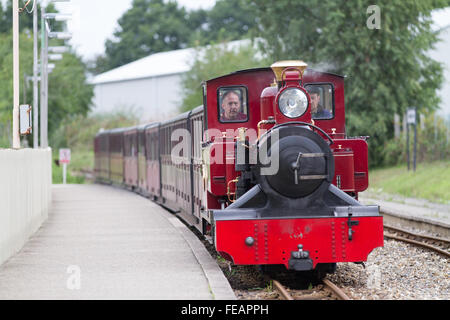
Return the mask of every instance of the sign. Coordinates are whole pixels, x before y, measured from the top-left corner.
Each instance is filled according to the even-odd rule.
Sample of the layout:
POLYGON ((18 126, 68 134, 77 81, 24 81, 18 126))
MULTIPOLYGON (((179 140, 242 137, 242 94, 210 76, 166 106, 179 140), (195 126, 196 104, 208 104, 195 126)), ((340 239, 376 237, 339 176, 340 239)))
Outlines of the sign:
POLYGON ((407 124, 410 124, 415 125, 416 123, 416 109, 414 108, 408 108, 407 111, 407 124))
POLYGON ((20 105, 19 110, 19 119, 20 135, 28 135, 32 133, 32 107, 29 105, 20 105))
POLYGON ((60 149, 59 152, 59 162, 62 164, 66 164, 70 163, 71 157, 71 150, 69 149, 60 149))

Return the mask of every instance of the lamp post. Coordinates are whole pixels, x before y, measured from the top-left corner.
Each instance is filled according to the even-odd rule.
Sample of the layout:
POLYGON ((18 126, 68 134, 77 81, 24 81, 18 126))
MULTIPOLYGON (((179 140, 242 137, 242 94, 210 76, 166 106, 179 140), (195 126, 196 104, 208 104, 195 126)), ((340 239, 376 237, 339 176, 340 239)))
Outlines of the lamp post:
MULTIPOLYGON (((67 40, 73 36, 70 33, 64 32, 55 32, 50 30, 48 23, 49 18, 59 21, 64 21, 71 18, 69 14, 46 13, 43 5, 41 11, 41 114, 40 112, 41 119, 41 148, 48 148, 48 75, 49 71, 48 66, 49 55, 48 38, 53 38, 67 40)), ((53 0, 52 2, 68 2, 71 0, 53 0)))
POLYGON ((13 14, 13 120, 12 118, 13 126, 13 134, 12 149, 20 149, 19 117, 19 94, 20 90, 19 83, 20 83, 19 76, 19 21, 18 0, 13 0, 12 12, 13 14))
POLYGON ((38 107, 39 100, 38 93, 38 83, 39 79, 38 76, 39 72, 38 57, 38 20, 37 5, 35 4, 33 12, 33 148, 38 148, 39 146, 38 136, 39 132, 38 127, 39 129, 38 114, 39 114, 38 107))

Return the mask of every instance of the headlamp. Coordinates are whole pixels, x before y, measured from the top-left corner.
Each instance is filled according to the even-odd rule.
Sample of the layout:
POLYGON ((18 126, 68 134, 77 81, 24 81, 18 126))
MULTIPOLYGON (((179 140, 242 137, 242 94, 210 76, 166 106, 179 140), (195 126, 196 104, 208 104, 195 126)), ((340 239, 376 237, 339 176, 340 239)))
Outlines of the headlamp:
POLYGON ((306 94, 301 90, 297 88, 288 88, 281 94, 278 100, 279 107, 281 112, 287 117, 291 118, 295 118, 299 117, 305 113, 308 107, 308 99, 306 94))

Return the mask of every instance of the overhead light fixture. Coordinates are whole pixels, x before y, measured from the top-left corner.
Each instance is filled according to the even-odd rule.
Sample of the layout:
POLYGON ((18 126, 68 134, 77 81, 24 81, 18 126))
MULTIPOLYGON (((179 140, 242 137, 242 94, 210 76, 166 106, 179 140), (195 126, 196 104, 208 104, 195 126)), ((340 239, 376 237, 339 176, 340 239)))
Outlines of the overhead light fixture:
POLYGON ((47 13, 43 15, 44 19, 53 19, 57 21, 64 21, 72 19, 72 15, 70 14, 52 13, 47 13))
POLYGON ((51 53, 55 53, 60 54, 65 53, 69 51, 69 48, 64 46, 55 46, 51 47, 48 47, 48 52, 51 53))
POLYGON ((48 34, 49 38, 54 38, 62 40, 68 40, 72 38, 72 34, 68 32, 49 32, 48 34))

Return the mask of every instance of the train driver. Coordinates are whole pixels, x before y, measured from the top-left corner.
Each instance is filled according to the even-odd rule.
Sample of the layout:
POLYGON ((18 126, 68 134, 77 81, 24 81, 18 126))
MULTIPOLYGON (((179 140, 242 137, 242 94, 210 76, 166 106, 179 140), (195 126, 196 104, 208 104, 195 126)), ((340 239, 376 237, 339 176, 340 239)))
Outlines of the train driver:
POLYGON ((321 98, 320 91, 316 86, 311 86, 307 89, 311 99, 311 110, 312 118, 315 119, 328 119, 332 117, 330 111, 323 107, 320 102, 321 98))
POLYGON ((222 98, 222 102, 221 106, 222 112, 219 119, 223 122, 232 121, 247 121, 247 115, 241 112, 241 105, 240 96, 234 90, 229 90, 224 93, 222 98))

